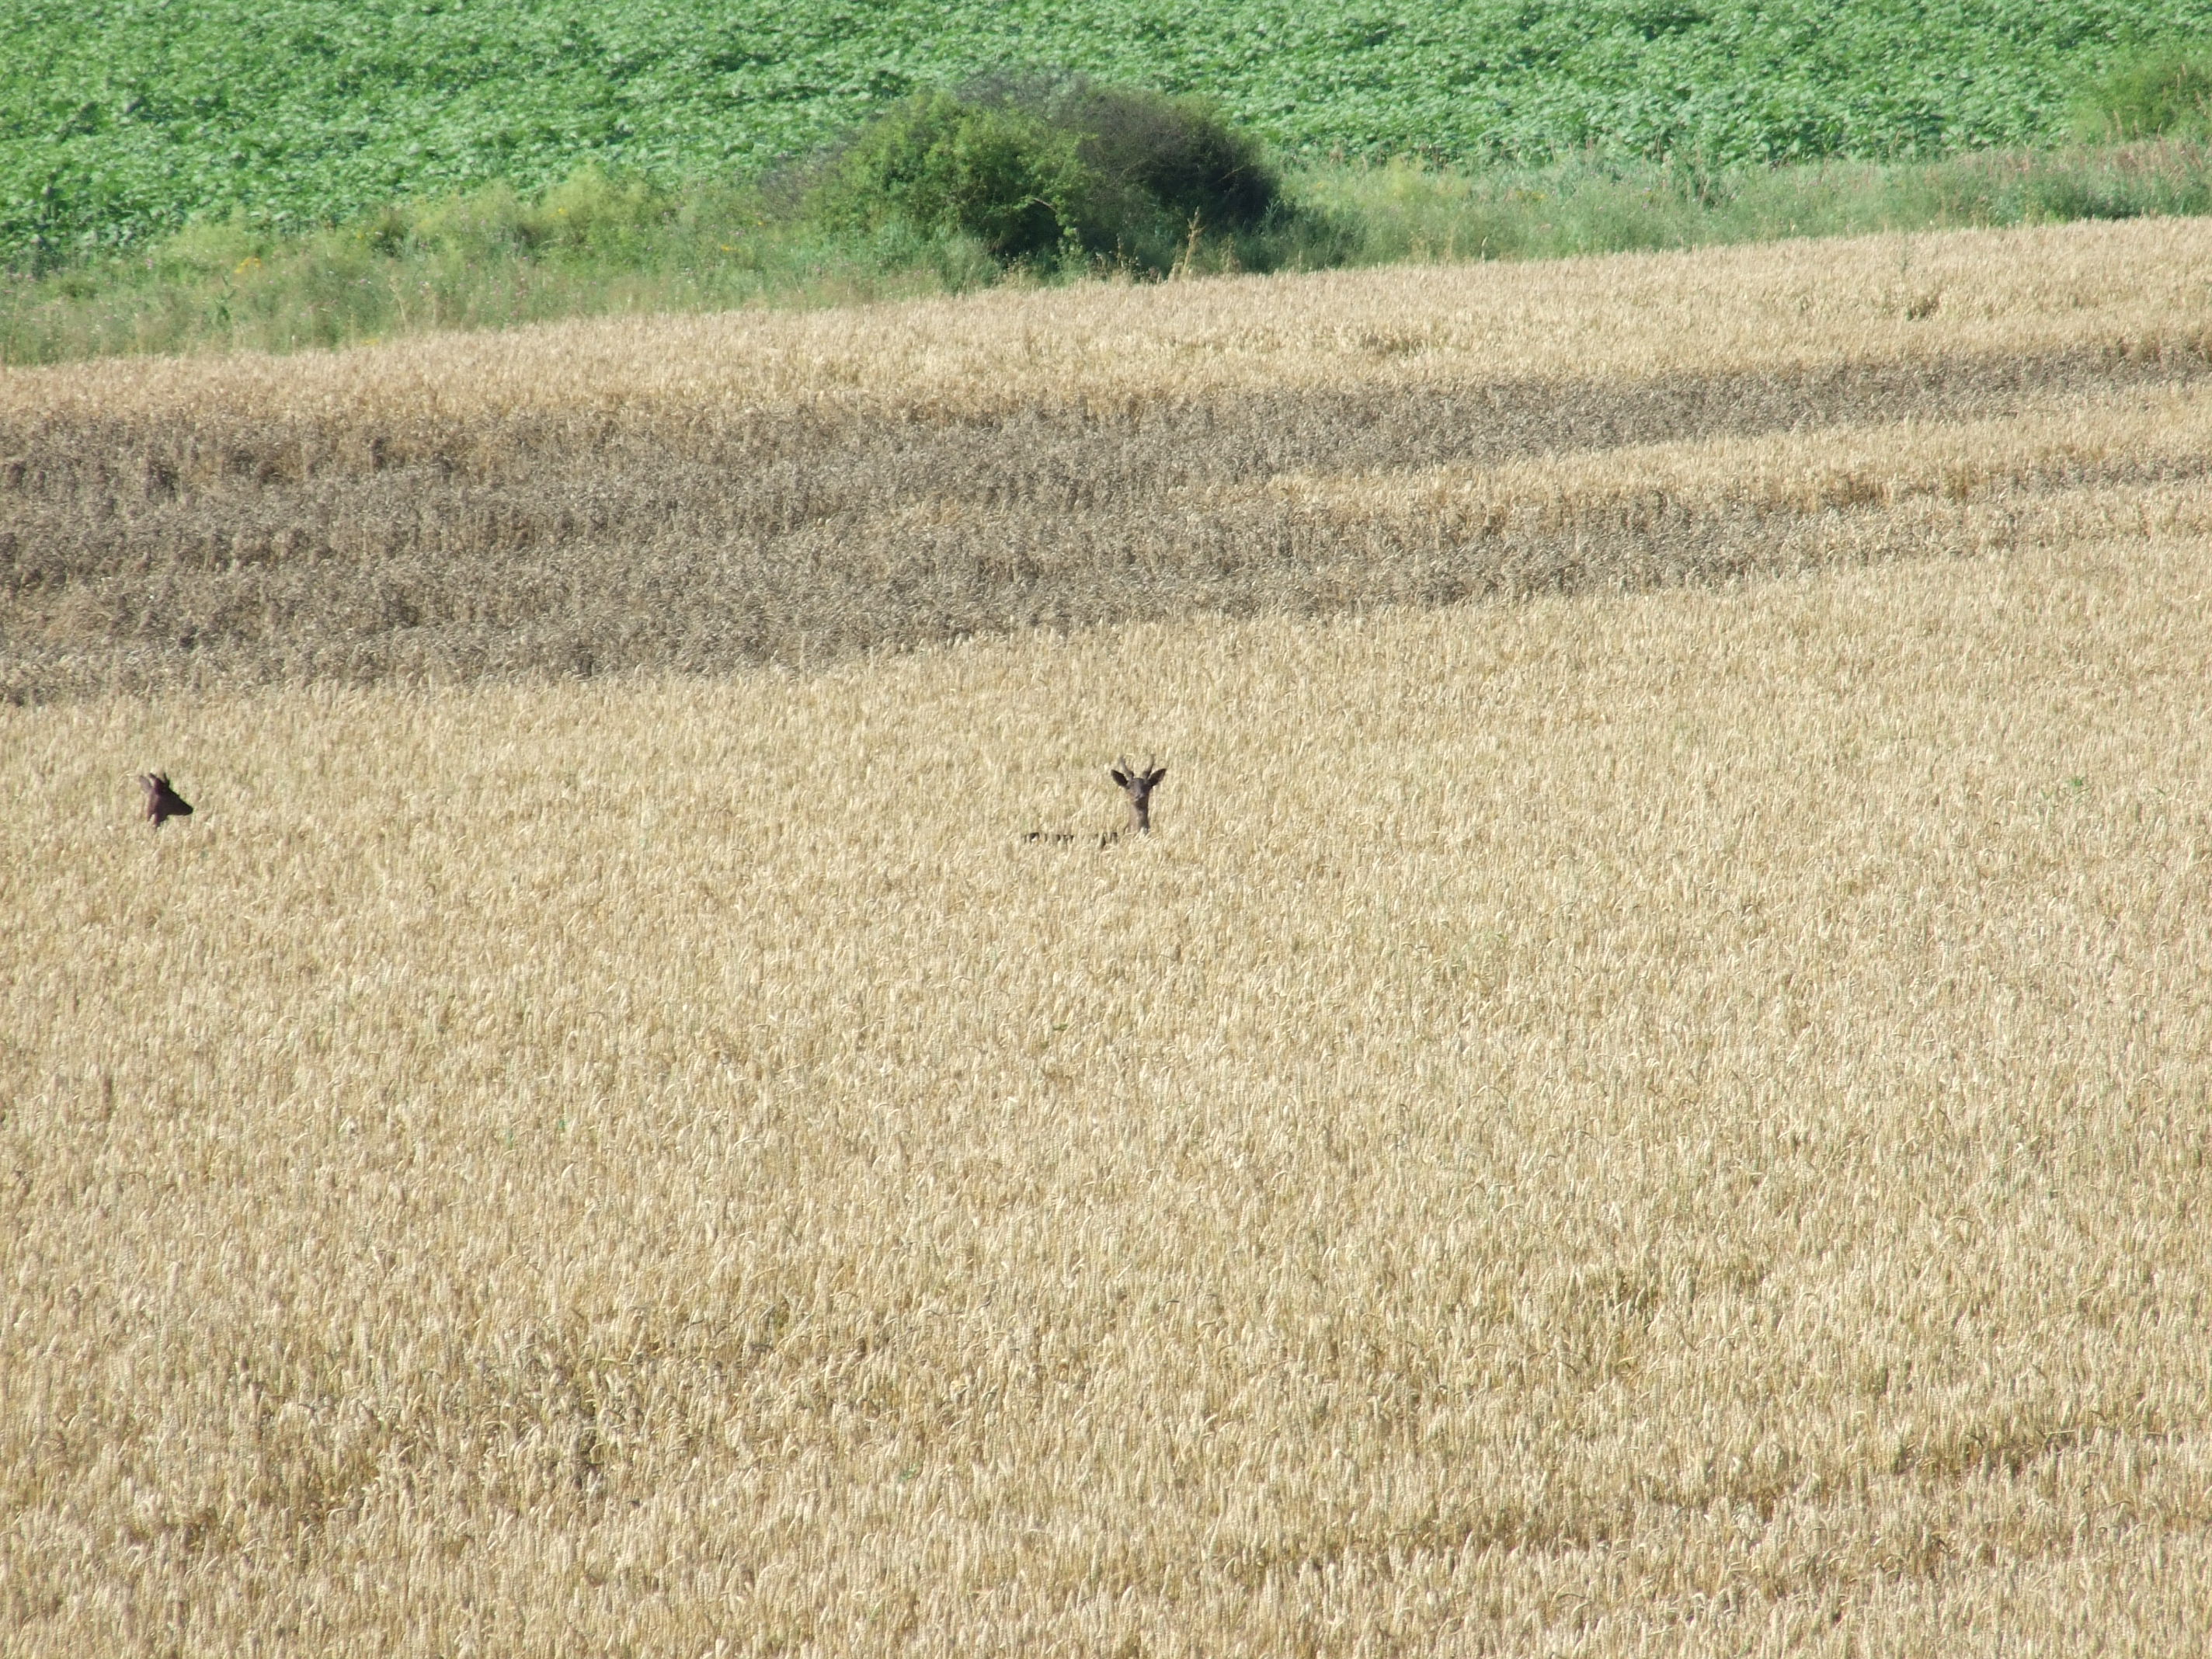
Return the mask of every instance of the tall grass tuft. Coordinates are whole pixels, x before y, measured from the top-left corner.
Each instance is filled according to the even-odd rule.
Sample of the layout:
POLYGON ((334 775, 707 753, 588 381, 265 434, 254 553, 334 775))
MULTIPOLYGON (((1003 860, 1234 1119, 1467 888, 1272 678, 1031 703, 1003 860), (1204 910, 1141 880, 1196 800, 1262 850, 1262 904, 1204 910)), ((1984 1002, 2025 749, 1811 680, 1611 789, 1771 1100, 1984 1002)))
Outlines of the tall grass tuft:
POLYGON ((2163 47, 2125 60, 2084 88, 2075 101, 2071 115, 2076 137, 2087 143, 2112 143, 2166 136, 2185 137, 2202 140, 2212 137, 2212 52, 2163 47))

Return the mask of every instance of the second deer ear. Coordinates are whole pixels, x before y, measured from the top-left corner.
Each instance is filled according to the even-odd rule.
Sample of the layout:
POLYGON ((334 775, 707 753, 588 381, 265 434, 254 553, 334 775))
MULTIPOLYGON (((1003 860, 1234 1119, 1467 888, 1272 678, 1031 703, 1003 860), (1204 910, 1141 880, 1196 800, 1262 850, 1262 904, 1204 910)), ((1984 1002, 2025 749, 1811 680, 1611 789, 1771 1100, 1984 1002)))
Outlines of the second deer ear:
POLYGON ((1167 775, 1168 768, 1163 765, 1152 772, 1146 781, 1147 787, 1155 787, 1167 775))
POLYGON ((1115 768, 1109 768, 1109 775, 1117 786, 1125 789, 1129 787, 1130 780, 1127 775, 1115 768))

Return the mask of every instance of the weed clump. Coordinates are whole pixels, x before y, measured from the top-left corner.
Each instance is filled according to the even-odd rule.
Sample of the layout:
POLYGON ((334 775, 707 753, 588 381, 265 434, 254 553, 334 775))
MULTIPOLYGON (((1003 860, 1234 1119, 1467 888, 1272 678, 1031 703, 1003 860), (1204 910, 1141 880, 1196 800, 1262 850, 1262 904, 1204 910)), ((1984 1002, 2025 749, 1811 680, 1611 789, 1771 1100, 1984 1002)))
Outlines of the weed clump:
POLYGON ((2130 58, 2086 87, 2075 101, 2072 121, 2077 137, 2088 143, 2119 142, 2159 137, 2212 139, 2212 54, 2167 49, 2130 58))

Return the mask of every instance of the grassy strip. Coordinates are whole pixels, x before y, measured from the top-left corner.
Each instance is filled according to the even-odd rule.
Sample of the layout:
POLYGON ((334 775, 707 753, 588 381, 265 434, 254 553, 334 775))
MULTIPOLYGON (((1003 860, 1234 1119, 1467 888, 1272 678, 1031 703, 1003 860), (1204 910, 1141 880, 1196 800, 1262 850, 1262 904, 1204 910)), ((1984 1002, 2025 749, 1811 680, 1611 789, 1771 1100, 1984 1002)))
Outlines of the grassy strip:
POLYGON ((757 192, 708 186, 672 193, 587 172, 534 198, 500 185, 426 204, 393 204, 368 222, 289 237, 238 221, 191 226, 134 256, 89 264, 44 277, 0 275, 0 362, 24 365, 110 355, 245 349, 288 352, 441 330, 500 328, 573 316, 718 310, 767 302, 809 307, 961 290, 997 281, 1000 270, 980 246, 963 239, 920 235, 897 225, 864 234, 830 233, 775 211, 757 192))
POLYGON ((1709 170, 1656 163, 1626 167, 1572 161, 1528 171, 1463 172, 1402 163, 1312 173, 1299 179, 1303 198, 1321 213, 1355 228, 1358 259, 1371 264, 1432 258, 1525 258, 1754 242, 1793 237, 1977 228, 2212 212, 2212 143, 2172 139, 2038 151, 1988 152, 1911 165, 1830 161, 1801 166, 1709 170))
MULTIPOLYGON (((325 348, 435 330, 496 328, 574 316, 718 310, 750 305, 810 307, 966 290, 1002 281, 1035 282, 1115 274, 1107 259, 1002 270, 975 240, 921 234, 894 223, 867 231, 825 229, 759 190, 706 185, 671 191, 588 171, 533 198, 500 185, 426 204, 398 204, 355 225, 290 238, 240 222, 192 226, 140 252, 39 276, 0 276, 0 364, 50 363, 114 354, 325 348)), ((1298 224, 1268 248, 1269 263, 1292 269, 1430 259, 1543 258, 1817 236, 2212 212, 2212 143, 2168 139, 2061 150, 1989 153, 1917 164, 1840 163, 1717 170, 1575 161, 1534 169, 1468 171, 1406 163, 1318 165, 1291 177, 1298 224)), ((1178 270, 1200 274, 1237 268, 1237 251, 1199 226, 1178 270)))

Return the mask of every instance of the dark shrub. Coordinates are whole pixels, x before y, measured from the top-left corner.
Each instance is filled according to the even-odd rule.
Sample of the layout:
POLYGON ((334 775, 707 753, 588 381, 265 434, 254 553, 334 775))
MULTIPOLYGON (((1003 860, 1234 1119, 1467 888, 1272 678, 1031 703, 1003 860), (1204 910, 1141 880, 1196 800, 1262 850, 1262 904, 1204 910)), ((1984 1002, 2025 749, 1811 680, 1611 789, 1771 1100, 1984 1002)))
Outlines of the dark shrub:
POLYGON ((1078 137, 1079 155, 1099 182, 1096 204, 1101 235, 1151 230, 1147 220, 1162 219, 1180 234, 1194 221, 1218 233, 1256 231, 1282 204, 1281 183, 1255 137, 1235 129, 1216 108, 1201 100, 1078 82, 1054 97, 1044 107, 1048 120, 1078 137))

